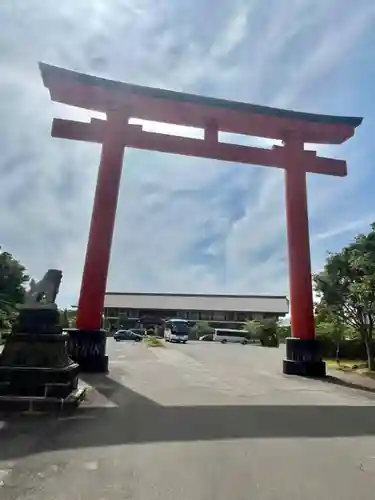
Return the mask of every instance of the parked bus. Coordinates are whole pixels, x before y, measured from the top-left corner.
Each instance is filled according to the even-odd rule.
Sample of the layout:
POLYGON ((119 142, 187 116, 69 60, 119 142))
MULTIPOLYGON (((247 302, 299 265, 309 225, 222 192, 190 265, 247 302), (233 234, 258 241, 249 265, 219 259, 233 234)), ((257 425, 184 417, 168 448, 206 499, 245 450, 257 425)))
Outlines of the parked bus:
POLYGON ((165 321, 164 338, 167 342, 171 342, 186 343, 188 339, 189 327, 189 322, 185 320, 181 319, 170 319, 165 321))
POLYGON ((214 330, 213 341, 220 342, 224 344, 228 342, 233 343, 240 343, 244 345, 248 343, 246 336, 246 331, 234 329, 227 329, 221 328, 214 330))

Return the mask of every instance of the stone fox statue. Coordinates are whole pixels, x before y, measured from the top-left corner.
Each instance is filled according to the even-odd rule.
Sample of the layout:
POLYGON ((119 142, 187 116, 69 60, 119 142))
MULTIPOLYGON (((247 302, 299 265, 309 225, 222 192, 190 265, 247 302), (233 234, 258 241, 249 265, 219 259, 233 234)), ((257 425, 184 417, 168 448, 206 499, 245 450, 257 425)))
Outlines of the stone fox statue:
POLYGON ((29 305, 39 303, 45 303, 50 304, 55 302, 59 289, 62 278, 62 271, 55 269, 49 269, 42 279, 38 282, 31 280, 30 284, 30 288, 26 295, 25 304, 29 305))

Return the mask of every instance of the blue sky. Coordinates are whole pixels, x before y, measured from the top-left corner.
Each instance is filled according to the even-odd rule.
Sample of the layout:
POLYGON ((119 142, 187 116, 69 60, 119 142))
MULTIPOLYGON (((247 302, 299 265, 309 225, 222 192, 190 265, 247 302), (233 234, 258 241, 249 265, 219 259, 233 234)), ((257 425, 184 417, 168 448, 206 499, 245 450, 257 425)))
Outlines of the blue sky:
MULTIPOLYGON (((100 151, 99 146, 50 138, 50 123, 55 116, 87 119, 87 113, 51 103, 38 71, 38 61, 128 82, 317 113, 363 116, 365 120, 354 138, 342 147, 317 147, 320 153, 348 160, 348 178, 308 177, 313 271, 322 267, 327 250, 335 251, 375 220, 375 207, 372 201, 375 151, 375 2, 371 0, 198 0, 67 0, 60 2, 14 0, 0 3, 0 143, 1 147, 0 244, 20 259, 37 279, 51 266, 65 271, 60 296, 61 305, 75 304, 80 284, 100 151)), ((107 290, 200 293, 288 293, 283 171, 130 150, 126 152, 107 290)), ((171 133, 190 133, 173 128, 171 133)))

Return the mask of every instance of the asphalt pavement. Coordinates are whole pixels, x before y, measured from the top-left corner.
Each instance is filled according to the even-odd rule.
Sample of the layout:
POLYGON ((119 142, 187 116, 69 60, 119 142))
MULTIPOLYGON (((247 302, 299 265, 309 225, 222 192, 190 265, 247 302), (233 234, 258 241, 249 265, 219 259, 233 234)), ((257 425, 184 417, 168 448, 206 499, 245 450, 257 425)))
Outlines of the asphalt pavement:
POLYGON ((167 348, 152 348, 130 342, 116 343, 109 338, 110 371, 108 375, 83 376, 82 383, 88 386, 88 398, 75 414, 58 418, 33 416, 0 421, 0 496, 1 500, 225 500, 367 500, 373 497, 375 489, 375 395, 325 382, 284 376, 281 372, 283 349, 269 349, 256 346, 224 345, 207 342, 191 342, 185 345, 167 344, 167 348))

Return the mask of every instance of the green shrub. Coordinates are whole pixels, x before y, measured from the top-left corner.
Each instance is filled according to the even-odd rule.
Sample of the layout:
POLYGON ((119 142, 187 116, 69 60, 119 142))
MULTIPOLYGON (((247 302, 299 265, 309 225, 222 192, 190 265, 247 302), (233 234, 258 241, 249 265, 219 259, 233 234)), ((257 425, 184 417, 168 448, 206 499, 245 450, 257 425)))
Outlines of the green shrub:
POLYGON ((154 336, 147 336, 145 339, 146 342, 148 347, 165 347, 165 346, 164 342, 160 339, 154 336))
POLYGON ((204 335, 212 334, 213 336, 214 330, 207 321, 198 321, 190 328, 189 337, 189 338, 193 339, 197 339, 204 335))
POLYGON ((246 322, 244 328, 246 332, 246 337, 250 340, 258 340, 262 346, 267 347, 278 347, 279 345, 277 330, 278 327, 276 319, 270 318, 271 319, 254 320, 246 322))
POLYGON ((279 341, 285 341, 286 338, 291 337, 291 329, 290 325, 279 325, 277 328, 277 334, 279 341))

